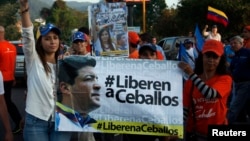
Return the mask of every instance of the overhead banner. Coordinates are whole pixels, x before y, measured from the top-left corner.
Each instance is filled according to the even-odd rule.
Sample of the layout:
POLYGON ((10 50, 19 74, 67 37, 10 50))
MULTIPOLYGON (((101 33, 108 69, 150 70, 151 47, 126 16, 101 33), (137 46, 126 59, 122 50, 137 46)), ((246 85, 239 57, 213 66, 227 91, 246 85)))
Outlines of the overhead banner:
POLYGON ((121 133, 164 136, 173 135, 179 136, 179 138, 183 138, 183 116, 182 93, 182 74, 177 65, 178 61, 168 61, 131 59, 119 57, 94 57, 70 56, 59 61, 58 95, 56 116, 56 131, 98 132, 107 133, 121 133))
POLYGON ((128 56, 129 52, 128 48, 129 46, 128 41, 127 20, 128 13, 127 10, 126 2, 117 2, 113 3, 99 2, 101 3, 91 5, 88 9, 89 17, 89 23, 91 31, 93 47, 93 54, 96 56, 128 56))

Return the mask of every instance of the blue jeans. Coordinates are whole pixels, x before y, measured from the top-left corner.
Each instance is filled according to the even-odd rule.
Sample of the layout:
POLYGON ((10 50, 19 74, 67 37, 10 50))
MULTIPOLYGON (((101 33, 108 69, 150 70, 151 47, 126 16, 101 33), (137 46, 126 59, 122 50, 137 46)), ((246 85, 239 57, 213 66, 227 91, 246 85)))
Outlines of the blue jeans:
POLYGON ((227 116, 229 124, 231 124, 235 122, 238 122, 237 119, 239 115, 242 111, 248 111, 250 107, 247 107, 247 103, 249 103, 250 101, 250 81, 245 82, 235 83, 234 84, 234 89, 235 89, 233 97, 229 107, 228 116, 227 116))
POLYGON ((49 121, 45 121, 38 118, 30 114, 26 113, 24 130, 23 132, 23 136, 25 141, 70 141, 71 137, 71 132, 61 132, 55 131, 55 122, 49 121))

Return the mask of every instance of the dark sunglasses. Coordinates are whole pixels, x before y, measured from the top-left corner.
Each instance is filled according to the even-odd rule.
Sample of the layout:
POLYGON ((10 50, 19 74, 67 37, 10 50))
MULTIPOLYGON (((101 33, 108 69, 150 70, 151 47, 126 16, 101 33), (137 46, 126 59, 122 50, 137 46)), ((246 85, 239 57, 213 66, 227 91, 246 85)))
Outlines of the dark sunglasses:
POLYGON ((212 52, 209 52, 204 54, 206 58, 210 58, 217 59, 220 57, 218 55, 212 52))
POLYGON ((78 44, 79 43, 88 42, 85 40, 77 40, 72 43, 74 43, 78 44))

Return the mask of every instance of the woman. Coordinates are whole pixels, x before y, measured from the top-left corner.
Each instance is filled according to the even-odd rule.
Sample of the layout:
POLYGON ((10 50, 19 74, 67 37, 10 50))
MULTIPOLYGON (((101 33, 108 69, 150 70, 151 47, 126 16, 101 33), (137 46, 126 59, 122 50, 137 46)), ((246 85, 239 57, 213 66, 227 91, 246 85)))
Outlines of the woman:
POLYGON ((101 46, 103 52, 112 51, 116 50, 115 49, 115 46, 112 42, 111 36, 109 31, 108 28, 102 28, 99 32, 99 38, 101 46))
POLYGON ((41 34, 35 45, 35 42, 33 30, 33 26, 30 18, 28 0, 20 0, 20 12, 22 23, 22 31, 23 29, 22 37, 24 46, 23 47, 25 58, 26 63, 26 67, 28 74, 27 80, 28 90, 27 95, 25 112, 26 112, 25 118, 25 122, 23 135, 25 141, 69 141, 71 136, 71 132, 56 132, 54 119, 56 84, 55 86, 56 74, 56 67, 57 59, 59 54, 60 40, 59 36, 60 34, 60 30, 52 24, 48 24, 40 28, 40 32, 41 34))
POLYGON ((217 125, 223 124, 227 124, 226 116, 227 110, 227 100, 231 90, 232 80, 231 76, 227 72, 226 61, 225 57, 223 53, 223 44, 219 41, 209 39, 204 43, 202 51, 197 58, 194 71, 192 70, 191 66, 186 63, 182 62, 179 63, 179 67, 187 74, 189 75, 189 80, 186 81, 184 87, 183 101, 184 111, 184 119, 187 119, 186 132, 194 132, 199 140, 207 140, 208 129, 208 125, 212 124, 217 125))

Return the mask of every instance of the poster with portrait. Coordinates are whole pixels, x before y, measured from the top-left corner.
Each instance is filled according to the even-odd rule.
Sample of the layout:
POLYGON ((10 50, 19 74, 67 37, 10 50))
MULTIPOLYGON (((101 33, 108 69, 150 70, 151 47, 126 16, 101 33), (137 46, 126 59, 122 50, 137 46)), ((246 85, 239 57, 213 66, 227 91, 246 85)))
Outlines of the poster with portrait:
POLYGON ((128 36, 127 25, 127 19, 128 13, 127 9, 126 2, 117 2, 111 3, 103 2, 103 1, 96 4, 94 4, 88 7, 89 23, 91 33, 93 49, 93 55, 96 56, 128 56, 129 52, 128 36))
POLYGON ((141 134, 162 136, 175 135, 179 136, 179 138, 183 138, 183 116, 182 93, 182 74, 177 65, 178 61, 165 61, 151 60, 131 59, 120 57, 99 57, 69 56, 59 61, 57 96, 55 117, 56 129, 58 131, 93 132, 131 134, 141 134))

